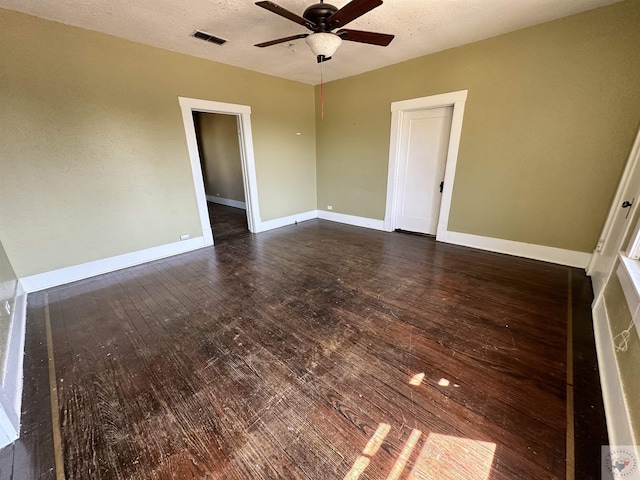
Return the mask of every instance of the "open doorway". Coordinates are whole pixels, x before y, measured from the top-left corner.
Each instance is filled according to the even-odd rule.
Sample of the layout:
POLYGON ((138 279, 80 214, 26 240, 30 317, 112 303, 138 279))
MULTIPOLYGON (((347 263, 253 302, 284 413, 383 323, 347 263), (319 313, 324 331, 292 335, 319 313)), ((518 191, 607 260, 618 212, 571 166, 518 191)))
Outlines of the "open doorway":
POLYGON ((202 169, 207 208, 210 222, 216 244, 224 243, 249 235, 245 198, 238 116, 231 114, 200 112, 195 111, 193 115, 200 161, 202 169))
POLYGON ((261 224, 255 163, 253 148, 251 120, 251 110, 249 106, 182 97, 178 97, 184 125, 199 216, 205 246, 213 245, 214 241, 205 190, 203 171, 201 164, 193 112, 202 112, 218 114, 228 114, 236 118, 241 160, 243 184, 246 209, 246 218, 248 230, 253 233, 261 231, 261 224))

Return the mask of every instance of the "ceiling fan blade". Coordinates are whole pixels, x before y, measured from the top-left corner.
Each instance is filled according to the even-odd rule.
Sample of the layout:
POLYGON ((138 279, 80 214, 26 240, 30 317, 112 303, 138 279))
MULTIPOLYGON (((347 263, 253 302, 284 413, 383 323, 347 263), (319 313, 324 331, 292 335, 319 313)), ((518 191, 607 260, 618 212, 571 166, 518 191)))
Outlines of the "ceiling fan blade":
POLYGON ((308 36, 308 34, 300 34, 292 36, 278 39, 270 41, 257 44, 253 45, 259 47, 266 47, 289 41, 292 41, 297 39, 304 38, 308 36))
POLYGON ((376 45, 383 46, 388 46, 395 36, 393 35, 364 31, 345 29, 341 29, 335 33, 343 39, 343 40, 376 45))
POLYGON ((327 23, 331 29, 342 27, 364 14, 377 7, 383 4, 383 0, 352 0, 352 1, 336 12, 329 17, 328 16, 327 23))
POLYGON ((261 7, 274 13, 290 20, 312 30, 315 28, 315 25, 311 22, 300 16, 272 2, 268 1, 260 1, 255 4, 261 7))

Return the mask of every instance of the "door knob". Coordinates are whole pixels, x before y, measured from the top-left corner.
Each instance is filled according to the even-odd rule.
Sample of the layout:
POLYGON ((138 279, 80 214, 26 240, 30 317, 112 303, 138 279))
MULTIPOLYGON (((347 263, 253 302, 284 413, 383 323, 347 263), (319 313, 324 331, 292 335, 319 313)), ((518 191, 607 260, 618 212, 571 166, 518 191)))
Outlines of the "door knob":
MULTIPOLYGON (((628 208, 632 206, 635 200, 635 196, 634 198, 632 198, 631 202, 627 201, 628 200, 623 201, 622 206, 622 208, 628 208)), ((629 212, 632 210, 628 209, 626 214, 624 219, 628 218, 629 212)))

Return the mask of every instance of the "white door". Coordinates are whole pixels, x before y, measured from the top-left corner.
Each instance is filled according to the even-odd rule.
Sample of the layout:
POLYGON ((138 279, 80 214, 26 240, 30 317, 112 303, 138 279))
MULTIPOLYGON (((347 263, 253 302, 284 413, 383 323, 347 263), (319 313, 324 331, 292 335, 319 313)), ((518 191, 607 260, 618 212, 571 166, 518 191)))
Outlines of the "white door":
POLYGON ((400 157, 398 177, 398 195, 395 228, 408 231, 429 234, 436 234, 441 200, 441 185, 444 180, 445 168, 451 125, 452 107, 444 107, 404 113, 400 141, 400 157))

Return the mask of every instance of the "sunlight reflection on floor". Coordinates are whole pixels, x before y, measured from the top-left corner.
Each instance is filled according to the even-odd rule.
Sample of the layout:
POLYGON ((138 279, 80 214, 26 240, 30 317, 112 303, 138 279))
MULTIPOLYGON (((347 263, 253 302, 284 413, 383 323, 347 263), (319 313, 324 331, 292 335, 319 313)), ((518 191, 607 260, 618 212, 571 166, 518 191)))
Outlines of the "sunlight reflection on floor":
POLYGON ((416 386, 421 384, 424 378, 425 374, 423 373, 418 373, 420 374, 415 374, 411 379, 409 383, 412 385, 416 386))
POLYGON ((406 480, 422 480, 426 479, 441 480, 488 480, 491 470, 496 444, 434 433, 430 433, 427 440, 414 464, 413 468, 406 480))
MULTIPOLYGON (((490 474, 496 445, 493 443, 433 433, 427 436, 426 442, 415 460, 406 480, 488 480, 490 474)), ((372 458, 377 452, 391 429, 390 425, 381 422, 362 452, 343 480, 357 480, 368 466, 372 458)), ((420 430, 414 429, 407 440, 394 465, 388 475, 386 480, 399 480, 402 476, 416 446, 422 434, 420 430)))
MULTIPOLYGON (((410 462, 416 446, 423 433, 417 429, 413 429, 387 477, 387 480, 398 480, 402 478, 406 480, 488 480, 490 475, 496 448, 496 443, 482 441, 434 433, 429 433, 420 452, 414 460, 410 462), (411 469, 407 476, 407 464, 411 469)), ((357 480, 367 467, 380 448, 391 429, 391 425, 381 422, 361 454, 343 480, 357 480)), ((412 386, 418 386, 422 384, 425 374, 420 373, 413 376, 409 382, 412 386)), ((447 387, 451 384, 447 379, 441 378, 437 385, 447 387)), ((453 384, 453 387, 459 388, 459 384, 453 384)))
POLYGON ((344 478, 344 480, 357 480, 361 474, 368 465, 371 457, 375 455, 382 444, 387 435, 390 430, 390 425, 381 422, 378 427, 365 447, 361 456, 359 456, 351 469, 344 478))
POLYGON ((402 474, 409 459, 421 435, 421 430, 414 429, 410 435, 398 458, 387 479, 388 480, 398 480, 402 474))

